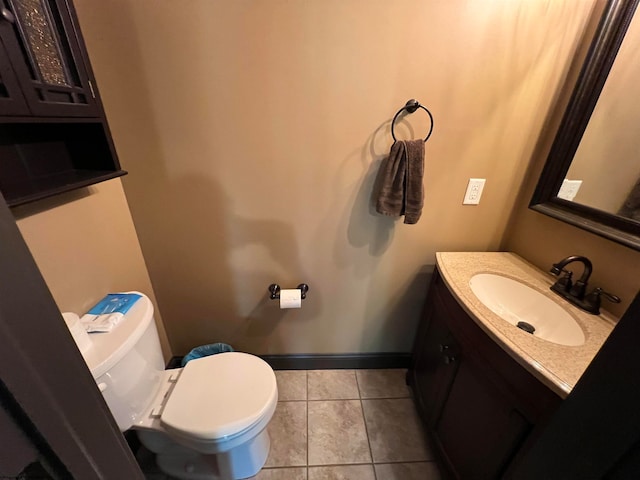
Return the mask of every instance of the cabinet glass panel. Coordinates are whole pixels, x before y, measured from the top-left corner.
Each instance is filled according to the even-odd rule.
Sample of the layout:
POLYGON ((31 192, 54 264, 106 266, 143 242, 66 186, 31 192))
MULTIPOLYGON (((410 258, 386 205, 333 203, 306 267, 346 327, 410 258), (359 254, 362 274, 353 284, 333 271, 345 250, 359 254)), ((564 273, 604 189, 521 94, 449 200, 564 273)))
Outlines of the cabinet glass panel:
POLYGON ((65 52, 62 51, 63 43, 57 32, 55 13, 51 11, 48 3, 42 0, 9 0, 17 18, 18 26, 30 64, 32 74, 35 79, 51 85, 70 86, 74 85, 73 76, 70 70, 74 66, 64 63, 65 52))
POLYGON ((0 0, 6 4, 11 15, 11 31, 2 31, 2 39, 6 47, 26 100, 33 115, 54 116, 93 116, 97 114, 93 91, 84 67, 81 50, 71 16, 63 0, 0 0))

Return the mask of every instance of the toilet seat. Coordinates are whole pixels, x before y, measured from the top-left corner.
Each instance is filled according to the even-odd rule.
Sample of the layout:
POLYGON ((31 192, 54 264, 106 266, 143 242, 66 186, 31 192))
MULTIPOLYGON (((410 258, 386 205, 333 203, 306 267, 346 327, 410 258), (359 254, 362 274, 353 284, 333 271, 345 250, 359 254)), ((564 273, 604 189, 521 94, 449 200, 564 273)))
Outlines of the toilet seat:
POLYGON ((259 357, 239 352, 227 352, 190 361, 183 369, 163 409, 160 419, 162 427, 167 431, 177 436, 207 443, 217 440, 226 440, 239 435, 252 428, 266 416, 272 414, 277 402, 277 387, 274 373, 270 366, 259 357))

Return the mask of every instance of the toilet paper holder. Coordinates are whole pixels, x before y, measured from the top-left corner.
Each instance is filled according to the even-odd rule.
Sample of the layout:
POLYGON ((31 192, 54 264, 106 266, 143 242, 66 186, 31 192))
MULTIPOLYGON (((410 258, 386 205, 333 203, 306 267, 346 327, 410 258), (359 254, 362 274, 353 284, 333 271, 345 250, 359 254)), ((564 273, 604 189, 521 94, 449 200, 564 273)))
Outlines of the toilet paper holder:
MULTIPOLYGON (((267 288, 270 293, 270 299, 274 300, 280 298, 280 293, 281 287, 277 284, 272 284, 267 288)), ((309 290, 309 286, 303 283, 296 286, 297 289, 301 290, 301 299, 306 299, 306 294, 309 290)))

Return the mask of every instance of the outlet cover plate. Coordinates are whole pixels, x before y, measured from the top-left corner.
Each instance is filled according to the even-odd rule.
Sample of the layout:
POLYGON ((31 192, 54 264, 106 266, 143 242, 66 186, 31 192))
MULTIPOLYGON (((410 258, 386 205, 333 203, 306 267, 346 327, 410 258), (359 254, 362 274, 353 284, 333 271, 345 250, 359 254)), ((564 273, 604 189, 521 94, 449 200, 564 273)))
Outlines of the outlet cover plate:
POLYGON ((470 178, 468 183, 463 202, 464 205, 478 205, 482 194, 486 179, 470 178))
POLYGON ((573 201, 579 190, 582 184, 582 180, 574 180, 564 179, 563 182, 557 195, 557 197, 569 201, 573 201))

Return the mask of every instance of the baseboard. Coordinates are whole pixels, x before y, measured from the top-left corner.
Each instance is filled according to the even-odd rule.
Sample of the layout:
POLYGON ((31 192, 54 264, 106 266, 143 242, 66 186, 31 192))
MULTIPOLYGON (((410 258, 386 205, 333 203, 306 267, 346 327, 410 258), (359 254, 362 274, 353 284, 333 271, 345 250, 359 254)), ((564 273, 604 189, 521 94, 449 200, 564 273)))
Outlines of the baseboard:
POLYGON ((166 366, 166 369, 172 369, 181 367, 181 363, 183 358, 183 356, 173 356, 169 361, 166 366))
MULTIPOLYGON (((407 353, 368 353, 366 354, 304 354, 282 355, 258 355, 264 360, 275 370, 304 370, 327 369, 372 369, 409 368, 411 355, 407 353)), ((167 369, 177 368, 181 366, 182 356, 173 356, 167 364, 167 369)))
POLYGON ((366 354, 305 354, 283 355, 259 355, 275 370, 303 370, 326 369, 374 369, 397 368, 408 368, 410 364, 410 353, 368 353, 366 354))

